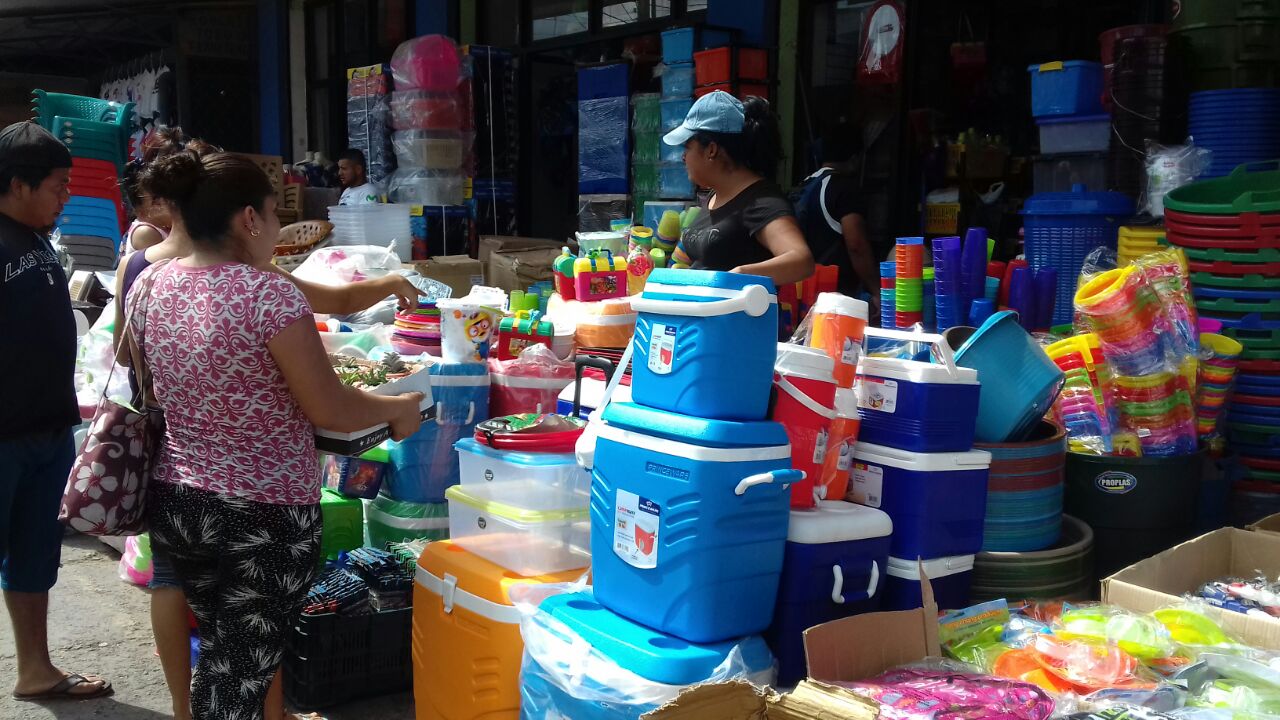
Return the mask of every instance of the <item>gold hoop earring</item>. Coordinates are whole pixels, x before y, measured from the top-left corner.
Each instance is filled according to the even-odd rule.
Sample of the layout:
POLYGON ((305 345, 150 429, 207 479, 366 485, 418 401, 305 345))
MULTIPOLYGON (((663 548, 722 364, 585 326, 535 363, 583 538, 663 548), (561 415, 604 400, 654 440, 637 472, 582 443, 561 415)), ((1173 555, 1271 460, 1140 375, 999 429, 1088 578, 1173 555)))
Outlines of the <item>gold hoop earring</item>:
POLYGON ((254 229, 250 231, 251 238, 252 237, 259 237, 261 234, 261 230, 258 229, 254 229))

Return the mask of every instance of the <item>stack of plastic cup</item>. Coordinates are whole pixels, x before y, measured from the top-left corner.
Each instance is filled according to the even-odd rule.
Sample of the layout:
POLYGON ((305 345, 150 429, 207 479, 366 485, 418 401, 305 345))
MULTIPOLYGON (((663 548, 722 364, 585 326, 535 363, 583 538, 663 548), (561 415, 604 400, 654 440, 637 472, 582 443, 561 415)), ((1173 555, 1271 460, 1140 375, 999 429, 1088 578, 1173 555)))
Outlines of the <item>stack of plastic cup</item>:
POLYGON ((1190 392, 1182 375, 1172 372, 1159 372, 1136 377, 1118 375, 1115 379, 1116 402, 1122 426, 1137 436, 1144 456, 1166 456, 1194 453, 1197 447, 1196 425, 1190 392))
POLYGON ((1161 337, 1169 335, 1170 327, 1158 297, 1141 272, 1133 265, 1099 274, 1079 289, 1075 298, 1076 309, 1086 317, 1091 329, 1098 335, 1116 374, 1133 377, 1173 370, 1165 356, 1166 344, 1161 337))
POLYGON ((988 300, 994 302, 998 301, 998 296, 1001 283, 1000 278, 987 276, 983 278, 985 284, 983 297, 988 300))
POLYGON ((1096 336, 1089 334, 1070 337, 1052 344, 1045 348, 1046 353, 1065 373, 1065 381, 1056 405, 1061 423, 1066 428, 1071 451, 1106 455, 1113 450, 1114 421, 1109 406, 1110 375, 1105 362, 1097 348, 1096 336))
POLYGON ((931 267, 923 267, 922 272, 922 303, 923 321, 926 329, 930 331, 935 330, 936 314, 934 292, 935 270, 931 267))
POLYGON ((986 298, 975 298, 970 305, 970 311, 968 320, 971 327, 980 327, 990 316, 994 314, 995 310, 993 301, 986 298))
POLYGON ((1244 348, 1242 344, 1229 337, 1214 333, 1205 333, 1200 335, 1201 356, 1198 370, 1196 394, 1196 413, 1197 433, 1204 440, 1217 434, 1223 409, 1228 399, 1234 382, 1240 355, 1244 348))
POLYGON ((881 283, 881 327, 891 329, 896 327, 896 296, 895 292, 896 280, 896 263, 892 261, 884 261, 880 263, 881 283))
POLYGON ((1035 270, 1033 281, 1035 304, 1037 316, 1034 320, 1033 329, 1039 331, 1046 331, 1051 327, 1055 302, 1057 282, 1057 270, 1049 266, 1035 270))
POLYGON ((895 252, 896 264, 895 297, 896 326, 900 328, 911 328, 914 324, 923 322, 923 238, 919 237, 898 238, 895 252))
POLYGON ((961 253, 961 268, 962 316, 967 317, 970 303, 977 298, 985 297, 985 275, 989 258, 987 233, 985 228, 973 227, 966 231, 961 253))
POLYGON ((937 237, 932 242, 934 281, 935 324, 939 331, 955 326, 963 324, 967 316, 961 316, 961 274, 960 270, 961 244, 959 236, 937 237))

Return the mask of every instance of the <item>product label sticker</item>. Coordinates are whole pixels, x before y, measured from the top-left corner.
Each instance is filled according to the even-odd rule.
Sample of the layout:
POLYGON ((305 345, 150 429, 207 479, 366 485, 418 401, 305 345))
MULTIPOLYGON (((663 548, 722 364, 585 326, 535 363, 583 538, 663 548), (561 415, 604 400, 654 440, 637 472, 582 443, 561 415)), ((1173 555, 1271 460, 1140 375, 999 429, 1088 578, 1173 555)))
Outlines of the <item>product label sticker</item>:
POLYGON ((881 467, 859 462, 853 462, 851 477, 851 498, 853 502, 875 508, 879 508, 882 503, 883 471, 881 467))
POLYGON ((821 466, 824 463, 827 451, 828 441, 828 431, 822 428, 817 434, 815 439, 814 448, 812 459, 813 464, 821 466))
POLYGON ((854 453, 856 446, 856 438, 845 440, 841 445, 839 451, 839 456, 837 462, 837 470, 841 472, 850 472, 853 462, 854 453))
POLYGON ((614 529, 614 553, 625 562, 637 568, 648 569, 657 567, 657 545, 660 521, 660 507, 656 502, 624 490, 617 490, 614 529))
POLYGON ((651 372, 660 375, 670 374, 673 368, 674 350, 677 328, 663 323, 653 323, 649 350, 648 367, 651 372))
POLYGON ((860 390, 857 394, 859 407, 885 413, 895 413, 898 393, 898 385, 897 381, 864 376, 859 379, 860 390))
POLYGON ((843 342, 843 344, 840 362, 847 365, 856 365, 862 353, 862 345, 852 338, 846 337, 843 342))

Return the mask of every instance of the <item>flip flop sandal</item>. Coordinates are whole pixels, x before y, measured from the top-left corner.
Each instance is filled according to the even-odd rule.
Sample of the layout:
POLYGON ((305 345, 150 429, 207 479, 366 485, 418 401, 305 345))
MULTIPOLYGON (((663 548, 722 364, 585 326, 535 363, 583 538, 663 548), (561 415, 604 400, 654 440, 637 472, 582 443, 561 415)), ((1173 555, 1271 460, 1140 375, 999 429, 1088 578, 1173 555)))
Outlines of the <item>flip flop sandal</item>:
POLYGON ((26 694, 14 692, 12 696, 15 701, 26 702, 33 702, 49 700, 85 700, 103 697, 113 693, 113 689, 110 683, 105 681, 102 687, 93 692, 76 693, 71 691, 76 687, 102 680, 101 678, 90 679, 84 675, 72 673, 51 688, 39 693, 26 694))

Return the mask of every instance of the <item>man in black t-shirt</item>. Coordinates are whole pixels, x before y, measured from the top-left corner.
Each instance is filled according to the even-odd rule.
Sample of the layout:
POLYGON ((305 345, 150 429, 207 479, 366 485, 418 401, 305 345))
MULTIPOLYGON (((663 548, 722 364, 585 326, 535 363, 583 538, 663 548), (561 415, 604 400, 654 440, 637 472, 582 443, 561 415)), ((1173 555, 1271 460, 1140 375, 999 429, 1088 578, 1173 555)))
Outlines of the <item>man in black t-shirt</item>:
POLYGON ((795 197, 796 215, 817 265, 836 265, 839 269, 839 291, 855 298, 865 291, 869 293, 874 312, 878 310, 878 278, 877 267, 866 229, 865 212, 856 180, 847 170, 856 148, 852 129, 846 127, 830 134, 821 143, 823 167, 806 179, 795 197))
POLYGON ((25 121, 0 130, 0 378, 4 397, 0 405, 0 583, 13 627, 17 657, 17 678, 13 693, 15 700, 84 699, 110 694, 111 685, 100 678, 65 672, 51 664, 47 635, 48 594, 57 579, 63 528, 57 517, 74 455, 72 432, 80 420, 73 379, 77 340, 67 281, 48 236, 67 201, 71 156, 66 147, 42 127, 25 121))

